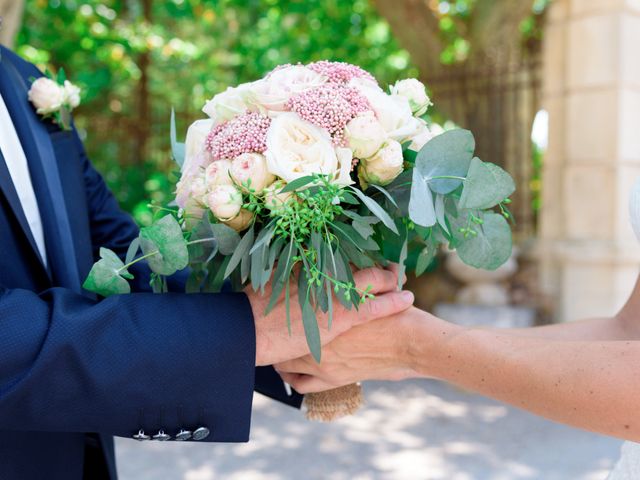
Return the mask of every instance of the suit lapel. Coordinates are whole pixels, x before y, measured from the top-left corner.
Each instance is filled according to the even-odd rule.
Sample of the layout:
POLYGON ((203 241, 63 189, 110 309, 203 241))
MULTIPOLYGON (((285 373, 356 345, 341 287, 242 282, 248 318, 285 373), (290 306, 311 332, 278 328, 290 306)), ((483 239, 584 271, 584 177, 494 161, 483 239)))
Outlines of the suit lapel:
POLYGON ((8 202, 33 252, 38 258, 44 269, 45 268, 43 260, 34 238, 13 183, 12 179, 2 152, 0 150, 0 190, 4 195, 8 202))
POLYGON ((28 86, 26 81, 5 57, 0 63, 0 78, 4 77, 3 97, 9 109, 28 161, 33 184, 41 214, 49 261, 56 284, 81 293, 81 284, 77 266, 72 233, 53 147, 50 136, 45 125, 28 101, 28 86))

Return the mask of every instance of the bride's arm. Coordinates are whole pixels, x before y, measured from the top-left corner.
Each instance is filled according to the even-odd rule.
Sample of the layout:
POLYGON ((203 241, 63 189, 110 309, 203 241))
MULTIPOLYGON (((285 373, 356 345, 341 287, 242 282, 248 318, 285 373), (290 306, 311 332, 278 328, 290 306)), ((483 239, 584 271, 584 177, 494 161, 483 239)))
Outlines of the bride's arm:
MULTIPOLYGON (((413 342, 408 363, 418 375, 440 378, 557 421, 601 433, 640 442, 640 341, 571 341, 524 337, 502 332, 460 328, 440 323, 442 341, 413 342)), ((426 320, 415 326, 413 338, 436 338, 432 329, 434 321, 426 320)))
POLYGON ((410 377, 431 377, 445 380, 566 424, 630 440, 640 441, 640 343, 637 324, 640 320, 640 291, 637 286, 628 303, 619 315, 613 318, 531 329, 509 330, 467 329, 443 321, 427 313, 414 309, 394 318, 385 319, 354 329, 324 348, 322 364, 318 365, 308 358, 286 363, 277 367, 297 391, 305 392, 322 390, 364 379, 398 379, 410 377))

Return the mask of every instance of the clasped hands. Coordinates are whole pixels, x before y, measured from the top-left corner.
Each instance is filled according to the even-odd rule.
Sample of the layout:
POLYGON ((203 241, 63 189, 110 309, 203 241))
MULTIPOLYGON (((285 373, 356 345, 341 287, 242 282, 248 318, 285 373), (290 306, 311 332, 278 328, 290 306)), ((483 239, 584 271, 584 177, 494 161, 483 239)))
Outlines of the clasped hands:
MULTIPOLYGON (((327 319, 322 316, 318 316, 322 346, 322 360, 319 364, 309 355, 299 308, 291 308, 291 336, 286 328, 284 299, 267 315, 263 315, 270 296, 248 292, 256 324, 256 365, 274 365, 284 380, 301 393, 317 392, 368 379, 380 379, 397 380, 420 375, 413 366, 412 331, 424 318, 425 313, 413 307, 414 296, 410 291, 397 291, 397 269, 370 268, 353 273, 356 287, 363 290, 369 285, 375 298, 366 301, 359 310, 347 310, 336 301, 332 329, 327 329, 327 319)), ((292 283, 291 295, 294 299, 297 292, 292 283)), ((292 306, 298 303, 291 301, 292 306)))

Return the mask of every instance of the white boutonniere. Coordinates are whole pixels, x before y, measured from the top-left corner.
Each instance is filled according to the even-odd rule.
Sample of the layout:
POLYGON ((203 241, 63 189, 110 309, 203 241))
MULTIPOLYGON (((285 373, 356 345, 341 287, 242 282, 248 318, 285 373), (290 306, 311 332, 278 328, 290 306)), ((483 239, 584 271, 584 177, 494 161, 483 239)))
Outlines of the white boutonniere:
POLYGON ((81 89, 66 79, 64 72, 61 68, 55 81, 49 75, 35 79, 33 79, 31 87, 28 93, 28 97, 30 101, 36 108, 36 112, 44 118, 50 118, 64 130, 71 130, 71 111, 77 107, 80 103, 80 95, 81 89))

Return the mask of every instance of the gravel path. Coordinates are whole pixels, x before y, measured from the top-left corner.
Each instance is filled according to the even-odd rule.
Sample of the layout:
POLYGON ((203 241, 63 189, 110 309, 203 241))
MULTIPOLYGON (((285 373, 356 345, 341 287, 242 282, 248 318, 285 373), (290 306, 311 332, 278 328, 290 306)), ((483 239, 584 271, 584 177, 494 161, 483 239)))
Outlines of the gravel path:
POLYGON ((619 453, 620 441, 573 429, 537 418, 524 412, 434 381, 422 380, 397 383, 371 382, 366 385, 367 407, 356 415, 332 424, 307 423, 301 413, 257 395, 255 399, 251 442, 247 444, 141 443, 125 439, 116 441, 121 480, 282 480, 295 479, 368 480, 372 479, 391 480, 510 480, 529 479, 552 480, 603 480, 619 453))

